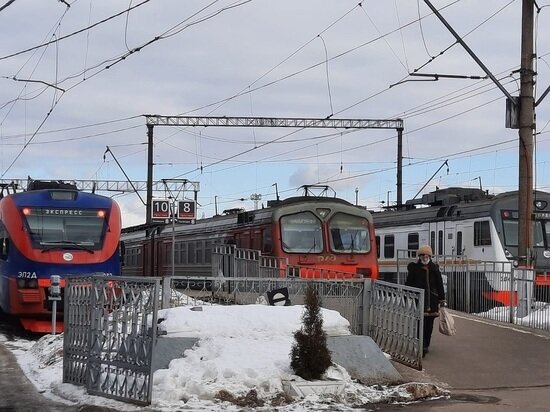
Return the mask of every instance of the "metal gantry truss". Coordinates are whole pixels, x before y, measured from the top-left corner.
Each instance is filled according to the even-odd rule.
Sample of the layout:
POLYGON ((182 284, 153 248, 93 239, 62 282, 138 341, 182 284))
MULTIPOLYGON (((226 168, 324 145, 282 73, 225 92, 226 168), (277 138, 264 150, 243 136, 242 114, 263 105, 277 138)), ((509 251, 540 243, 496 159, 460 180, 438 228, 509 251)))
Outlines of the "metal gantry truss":
POLYGON ((403 119, 347 119, 315 118, 283 118, 261 117, 237 117, 215 116, 172 116, 146 115, 146 124, 152 126, 171 126, 236 127, 281 127, 304 128, 331 128, 354 129, 378 128, 389 129, 403 129, 403 119))
MULTIPOLYGON (((402 119, 358 119, 316 118, 296 117, 292 118, 256 117, 201 116, 168 116, 145 114, 148 138, 148 177, 152 177, 153 153, 153 130, 155 126, 177 126, 182 127, 186 126, 215 127, 269 127, 310 128, 355 129, 395 129, 397 133, 397 206, 400 207, 402 203, 402 135, 404 128, 404 123, 402 119)), ((148 205, 150 203, 152 191, 148 190, 148 205)), ((150 213, 147 217, 147 222, 151 221, 150 213)))
MULTIPOLYGON (((75 184, 79 190, 91 192, 96 191, 130 193, 137 191, 147 191, 147 181, 128 181, 106 180, 78 180, 73 179, 61 180, 54 179, 57 181, 75 184)), ((155 192, 163 192, 170 191, 180 193, 190 191, 196 193, 200 190, 200 186, 199 182, 190 181, 185 179, 164 179, 152 183, 152 190, 155 192)), ((29 180, 25 179, 0 179, 0 188, 11 188, 15 191, 26 191, 29 180)))

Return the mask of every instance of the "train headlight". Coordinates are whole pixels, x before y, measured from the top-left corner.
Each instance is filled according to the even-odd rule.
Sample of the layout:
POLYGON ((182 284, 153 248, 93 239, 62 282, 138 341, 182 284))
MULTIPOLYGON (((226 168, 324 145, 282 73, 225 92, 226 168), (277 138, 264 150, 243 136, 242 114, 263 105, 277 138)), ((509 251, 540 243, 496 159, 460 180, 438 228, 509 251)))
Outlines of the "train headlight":
POLYGON ((548 203, 547 201, 538 200, 534 202, 535 208, 541 210, 545 209, 547 207, 548 203))
POLYGON ((16 282, 17 288, 22 289, 37 289, 38 287, 38 283, 37 279, 18 278, 16 282))
POLYGON ((513 267, 516 268, 519 266, 519 262, 518 260, 514 260, 512 263, 513 267))
POLYGON ((506 249, 505 250, 505 257, 510 260, 513 259, 514 256, 506 249))
POLYGON ((543 256, 546 258, 550 258, 550 250, 546 250, 543 252, 543 256))

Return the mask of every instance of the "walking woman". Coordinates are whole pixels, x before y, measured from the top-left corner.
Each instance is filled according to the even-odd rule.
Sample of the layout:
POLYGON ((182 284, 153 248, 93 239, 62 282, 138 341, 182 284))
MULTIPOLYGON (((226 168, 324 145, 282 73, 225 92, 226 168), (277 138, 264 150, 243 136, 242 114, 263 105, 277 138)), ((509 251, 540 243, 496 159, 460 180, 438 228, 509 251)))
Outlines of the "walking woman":
POLYGON ((424 300, 423 357, 428 353, 432 335, 435 318, 439 316, 439 307, 445 305, 445 294, 442 277, 438 265, 432 262, 432 248, 428 245, 422 245, 417 251, 418 261, 409 263, 408 268, 408 273, 405 285, 424 289, 424 300))

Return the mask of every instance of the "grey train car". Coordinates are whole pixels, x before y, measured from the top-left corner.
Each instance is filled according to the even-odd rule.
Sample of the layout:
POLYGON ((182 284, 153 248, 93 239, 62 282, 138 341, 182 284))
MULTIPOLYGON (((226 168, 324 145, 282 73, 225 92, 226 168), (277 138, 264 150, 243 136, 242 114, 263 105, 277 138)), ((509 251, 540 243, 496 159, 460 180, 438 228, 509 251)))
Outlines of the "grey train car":
MULTIPOLYGON (((518 192, 514 191, 491 195, 481 189, 452 187, 428 193, 417 199, 407 201, 400 209, 393 209, 373 213, 379 262, 380 279, 395 280, 398 250, 415 251, 421 244, 429 244, 432 248, 434 255, 466 258, 473 261, 504 262, 513 262, 518 256, 518 192)), ((550 193, 535 190, 533 194, 533 258, 538 292, 545 294, 550 287, 550 262, 550 193)), ((410 257, 414 257, 414 252, 409 252, 410 257)))

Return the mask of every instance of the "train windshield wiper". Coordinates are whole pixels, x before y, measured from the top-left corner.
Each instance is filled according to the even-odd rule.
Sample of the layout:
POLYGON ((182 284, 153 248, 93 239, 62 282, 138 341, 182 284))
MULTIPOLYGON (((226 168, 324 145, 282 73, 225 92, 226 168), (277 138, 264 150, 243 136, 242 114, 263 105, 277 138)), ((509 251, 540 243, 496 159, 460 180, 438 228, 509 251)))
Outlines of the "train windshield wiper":
POLYGON ((84 250, 88 252, 93 254, 94 251, 82 243, 70 241, 44 241, 39 243, 41 244, 39 245, 46 246, 42 251, 42 253, 53 250, 58 249, 75 249, 84 250))

